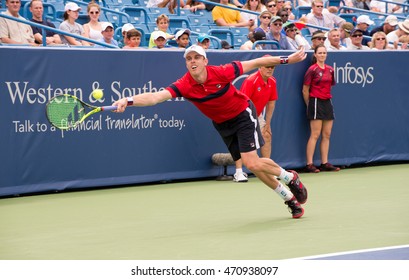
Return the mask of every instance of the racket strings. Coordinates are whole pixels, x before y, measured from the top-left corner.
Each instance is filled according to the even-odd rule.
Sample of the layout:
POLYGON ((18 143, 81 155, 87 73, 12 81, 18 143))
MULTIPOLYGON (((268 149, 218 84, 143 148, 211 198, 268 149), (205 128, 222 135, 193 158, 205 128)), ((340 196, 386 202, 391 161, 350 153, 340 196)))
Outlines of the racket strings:
POLYGON ((58 96, 51 100, 47 107, 47 116, 50 122, 55 126, 59 128, 65 128, 74 127, 82 118, 85 114, 85 109, 82 103, 76 99, 72 97, 68 96, 58 96))

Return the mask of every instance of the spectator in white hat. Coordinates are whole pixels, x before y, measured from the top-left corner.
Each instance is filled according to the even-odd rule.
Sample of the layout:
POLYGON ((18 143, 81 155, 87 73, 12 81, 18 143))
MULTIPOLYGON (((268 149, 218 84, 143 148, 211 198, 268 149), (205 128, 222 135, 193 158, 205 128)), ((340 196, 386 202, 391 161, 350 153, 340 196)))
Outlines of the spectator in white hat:
POLYGON ((189 29, 180 29, 175 35, 175 39, 178 46, 178 48, 183 49, 187 49, 185 48, 189 47, 189 41, 190 33, 191 33, 189 29))
POLYGON ((131 23, 127 23, 122 26, 121 31, 123 38, 123 44, 124 46, 128 45, 127 32, 133 29, 135 29, 135 28, 131 23))
POLYGON ((406 21, 400 22, 398 24, 398 29, 394 31, 387 34, 387 39, 389 43, 389 44, 393 46, 394 43, 399 40, 400 37, 404 35, 409 35, 409 19, 404 20, 406 21))
POLYGON ((370 36, 373 36, 376 32, 381 31, 385 33, 386 34, 388 34, 396 29, 397 24, 398 26, 398 21, 397 17, 393 15, 390 15, 385 18, 384 23, 380 26, 373 28, 370 33, 370 36))
POLYGON ((152 33, 152 35, 155 45, 153 48, 159 49, 168 48, 171 46, 166 45, 167 41, 167 35, 165 32, 161 31, 156 31, 152 33))
MULTIPOLYGON (((370 36, 370 34, 368 30, 370 26, 374 24, 374 21, 371 20, 368 15, 360 15, 357 19, 357 21, 356 28, 362 31, 363 35, 366 36, 370 36)), ((368 43, 372 40, 365 38, 363 38, 362 43, 364 45, 368 45, 368 43)))
MULTIPOLYGON (((118 47, 118 43, 114 38, 113 40, 114 34, 114 28, 112 23, 108 22, 103 22, 101 23, 102 27, 102 31, 101 31, 103 38, 97 41, 99 41, 108 44, 110 44, 118 47)), ((100 48, 108 48, 106 47, 101 45, 95 44, 95 47, 100 48)))
MULTIPOLYGON (((63 16, 64 20, 60 25, 59 29, 66 32, 77 35, 84 36, 84 30, 82 25, 76 22, 79 16, 79 12, 81 9, 77 4, 72 2, 67 2, 64 9, 65 11, 63 16)), ((76 45, 80 45, 78 46, 84 45, 88 46, 90 45, 87 41, 83 41, 79 39, 65 35, 61 35, 61 40, 63 44, 76 45)))

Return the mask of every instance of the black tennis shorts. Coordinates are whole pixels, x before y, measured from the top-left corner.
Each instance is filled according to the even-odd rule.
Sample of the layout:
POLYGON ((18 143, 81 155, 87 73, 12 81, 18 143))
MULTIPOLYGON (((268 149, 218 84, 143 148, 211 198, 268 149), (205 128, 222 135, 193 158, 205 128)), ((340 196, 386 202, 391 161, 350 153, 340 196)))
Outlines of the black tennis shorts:
POLYGON ((235 161, 241 158, 240 152, 248 152, 259 149, 260 147, 264 145, 264 140, 261 133, 260 128, 258 121, 256 109, 253 103, 249 100, 249 106, 242 112, 234 118, 219 124, 214 122, 212 123, 221 136, 233 158, 235 161))
POLYGON ((309 98, 309 102, 307 110, 307 118, 310 120, 334 120, 335 117, 334 112, 333 105, 331 99, 325 99, 313 98, 309 98))

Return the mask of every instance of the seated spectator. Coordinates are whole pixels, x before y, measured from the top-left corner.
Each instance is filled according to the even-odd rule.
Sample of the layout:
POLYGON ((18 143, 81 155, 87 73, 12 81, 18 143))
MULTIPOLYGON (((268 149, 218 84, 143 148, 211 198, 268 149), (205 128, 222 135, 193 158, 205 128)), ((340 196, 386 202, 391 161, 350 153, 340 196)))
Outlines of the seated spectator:
POLYGON ((159 31, 161 31, 165 33, 167 37, 166 36, 166 40, 173 39, 174 37, 174 35, 172 35, 167 32, 169 27, 169 18, 167 15, 163 14, 162 14, 157 17, 156 22, 157 27, 158 31, 154 30, 151 34, 149 42, 149 48, 153 48, 155 46, 154 39, 154 34, 159 31))
POLYGON ((278 10, 279 11, 283 8, 285 1, 283 0, 276 0, 276 4, 277 12, 278 14, 278 10))
POLYGON ((302 45, 307 50, 311 48, 310 44, 308 42, 300 33, 300 32, 294 23, 288 21, 287 23, 283 24, 283 25, 287 38, 292 50, 298 50, 302 45))
MULTIPOLYGON (((240 46, 240 50, 252 50, 253 48, 254 43, 261 40, 266 40, 266 34, 263 29, 259 28, 257 28, 251 32, 249 32, 248 37, 249 40, 244 43, 244 44, 240 46)), ((257 44, 255 48, 257 50, 262 50, 263 48, 263 46, 259 44, 257 44)))
POLYGON ((276 16, 277 12, 276 4, 275 0, 267 0, 265 5, 268 12, 269 11, 272 15, 272 16, 276 16))
MULTIPOLYGON (((85 37, 98 41, 103 38, 102 35, 102 26, 100 21, 99 23, 99 19, 101 10, 100 6, 96 3, 95 2, 91 2, 88 6, 87 8, 87 12, 90 19, 91 20, 87 23, 83 25, 84 31, 84 37, 85 37)), ((90 43, 90 45, 95 45, 92 43, 90 43)))
MULTIPOLYGON (((177 5, 177 1, 175 0, 149 0, 145 7, 149 8, 154 7, 163 8, 167 7, 170 13, 173 14, 176 12, 174 11, 177 5)), ((182 9, 185 5, 184 1, 182 0, 180 0, 180 6, 182 9)))
POLYGON ((326 37, 324 32, 320 30, 316 30, 312 35, 311 40, 312 44, 311 49, 313 50, 320 45, 323 44, 325 45, 326 37))
POLYGON ((288 20, 289 14, 283 7, 281 10, 280 8, 277 12, 277 16, 279 16, 282 20, 283 24, 285 24, 288 20))
MULTIPOLYGON (((246 21, 250 21, 251 20, 255 23, 257 23, 258 17, 256 14, 251 14, 244 11, 246 10, 256 12, 262 13, 261 12, 266 10, 265 6, 261 3, 261 0, 247 0, 242 9, 245 10, 242 12, 240 12, 241 17, 246 21)), ((256 28, 256 24, 255 24, 249 28, 251 29, 249 30, 253 30, 256 28)))
MULTIPOLYGON (((370 34, 368 30, 369 26, 373 25, 374 23, 375 22, 371 20, 368 15, 360 15, 357 19, 357 23, 355 27, 363 32, 363 35, 370 36, 370 34)), ((368 45, 368 44, 370 41, 370 39, 363 38, 362 43, 364 45, 368 45)))
POLYGON ((400 43, 400 45, 396 44, 395 48, 398 49, 404 50, 408 50, 409 48, 408 43, 409 45, 409 35, 402 35, 399 39, 398 43, 400 43))
POLYGON ((126 32, 127 41, 126 39, 126 45, 122 48, 125 49, 139 49, 140 47, 141 39, 142 35, 140 31, 136 29, 131 29, 126 32))
MULTIPOLYGON (((29 7, 31 14, 32 12, 32 17, 31 21, 36 23, 54 28, 56 28, 54 24, 48 20, 43 18, 44 9, 43 4, 41 0, 32 0, 29 7)), ((46 34, 46 44, 49 45, 62 44, 61 40, 59 35, 53 31, 49 30, 45 30, 46 34)), ((36 44, 43 44, 43 38, 42 29, 38 27, 32 26, 31 26, 36 44)))
MULTIPOLYGON (((101 33, 103 38, 97 41, 102 42, 108 44, 110 44, 118 47, 118 43, 114 38, 113 40, 114 34, 114 28, 111 22, 102 22, 101 25, 102 25, 102 29, 101 33)), ((108 48, 106 47, 101 45, 95 44, 94 48, 108 48)))
POLYGON ((327 35, 328 40, 325 41, 325 46, 326 46, 328 51, 333 51, 344 50, 348 49, 345 46, 341 45, 341 42, 340 33, 339 29, 334 28, 329 31, 327 35))
POLYGON ((400 6, 395 4, 389 3, 373 0, 371 0, 370 5, 370 10, 373 11, 383 13, 401 13, 402 11, 401 7, 400 6))
MULTIPOLYGON (((334 14, 330 13, 323 13, 323 7, 324 9, 323 0, 313 0, 312 3, 312 12, 308 14, 307 13, 306 19, 307 17, 307 23, 317 26, 324 27, 331 29, 341 26, 342 24, 346 22, 345 20, 338 16, 334 14)), ((316 28, 309 27, 310 32, 311 34, 318 29, 316 28)))
MULTIPOLYGON (((280 49, 287 50, 291 49, 291 47, 286 37, 286 36, 281 33, 282 29, 283 21, 280 17, 276 16, 272 18, 270 25, 270 32, 266 35, 266 39, 268 40, 275 41, 279 44, 280 48, 280 49)), ((264 44, 266 45, 262 48, 265 49, 277 49, 277 46, 272 44, 264 44)))
POLYGON ((295 16, 292 11, 292 5, 290 1, 286 1, 283 6, 283 8, 288 14, 288 20, 295 20, 295 16))
POLYGON ((172 46, 166 45, 168 39, 166 38, 168 37, 166 33, 162 31, 155 31, 154 34, 152 34, 155 45, 153 48, 160 49, 169 48, 172 46))
POLYGON ((399 22, 398 25, 398 29, 387 34, 387 39, 392 48, 393 45, 394 47, 395 42, 397 42, 401 36, 405 35, 409 35, 409 19, 407 19, 403 22, 399 22))
POLYGON ((180 29, 175 35, 175 39, 178 46, 178 48, 183 49, 187 49, 185 48, 189 47, 189 38, 191 33, 189 29, 180 29))
MULTIPOLYGON (((127 32, 133 29, 135 29, 135 28, 131 23, 127 23, 122 26, 121 31, 123 38, 123 45, 121 46, 124 46, 128 45, 128 39, 127 32)), ((119 44, 121 45, 121 43, 119 44)))
POLYGON ((210 45, 210 36, 205 33, 200 33, 197 39, 197 45, 201 46, 204 50, 205 50, 209 49, 210 45))
POLYGON ((194 13, 198 10, 202 10, 206 9, 206 5, 204 3, 192 0, 187 0, 186 3, 186 5, 182 8, 186 9, 190 9, 189 10, 194 13))
MULTIPOLYGON (((76 22, 79 16, 79 12, 81 9, 77 4, 72 2, 68 2, 65 6, 64 11, 65 9, 64 16, 64 21, 60 24, 59 29, 66 32, 73 34, 80 35, 84 35, 84 30, 82 25, 76 22)), ((65 35, 61 35, 61 40, 63 44, 76 45, 80 46, 83 45, 87 46, 91 45, 87 42, 65 35)))
MULTIPOLYGON (((213 8, 212 13, 213 20, 218 26, 235 27, 247 27, 251 28, 255 23, 254 20, 247 20, 247 21, 243 18, 242 17, 239 11, 226 8, 219 6, 217 6, 213 8)), ((220 4, 227 5, 233 7, 237 7, 229 3, 229 0, 220 0, 220 4)))
POLYGON ((370 36, 374 36, 372 35, 379 31, 383 31, 385 34, 389 34, 391 32, 395 30, 398 23, 397 17, 393 15, 390 15, 385 18, 384 23, 380 26, 373 28, 370 33, 370 36))
POLYGON ((340 35, 340 44, 348 48, 351 44, 350 33, 354 28, 354 26, 352 23, 346 22, 343 24, 342 25, 340 29, 339 27, 340 35))
MULTIPOLYGON (((0 18, 0 39, 2 43, 11 44, 29 44, 34 46, 39 45, 34 42, 34 37, 32 29, 30 25, 25 24, 15 21, 3 18, 0 18)), ((27 20, 19 14, 21 6, 21 0, 6 0, 7 10, 3 14, 23 20, 27 20)))
POLYGON ((386 40, 386 34, 382 31, 378 31, 372 36, 372 40, 371 41, 370 46, 372 50, 383 50, 388 49, 388 44, 386 40))
POLYGON ((261 12, 260 17, 259 15, 260 23, 259 28, 260 28, 266 33, 268 33, 270 30, 270 22, 273 16, 273 14, 269 11, 266 10, 266 11, 261 12))
POLYGON ((346 48, 349 50, 370 50, 370 48, 369 47, 362 44, 363 38, 363 31, 355 28, 355 29, 352 30, 350 34, 351 41, 351 45, 346 48))

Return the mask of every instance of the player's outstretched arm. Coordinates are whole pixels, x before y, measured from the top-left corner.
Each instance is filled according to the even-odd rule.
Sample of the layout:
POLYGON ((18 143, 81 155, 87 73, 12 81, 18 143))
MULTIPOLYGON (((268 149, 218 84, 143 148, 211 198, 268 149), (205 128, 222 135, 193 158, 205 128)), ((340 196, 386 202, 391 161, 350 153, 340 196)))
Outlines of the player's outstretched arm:
POLYGON ((305 59, 307 55, 305 52, 305 50, 303 46, 301 49, 293 53, 287 57, 288 56, 270 56, 262 57, 246 61, 242 61, 243 71, 245 73, 253 70, 263 66, 272 66, 282 64, 292 64, 297 63, 305 59))
POLYGON ((167 90, 162 90, 162 91, 151 93, 152 92, 140 94, 130 97, 131 101, 127 98, 123 98, 117 101, 112 104, 113 106, 117 106, 119 108, 115 111, 118 112, 124 112, 127 106, 137 106, 139 107, 152 106, 165 101, 171 99, 172 97, 171 93, 167 90))

